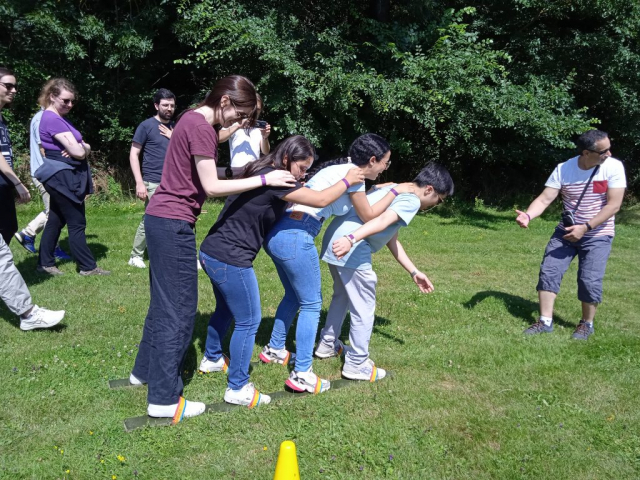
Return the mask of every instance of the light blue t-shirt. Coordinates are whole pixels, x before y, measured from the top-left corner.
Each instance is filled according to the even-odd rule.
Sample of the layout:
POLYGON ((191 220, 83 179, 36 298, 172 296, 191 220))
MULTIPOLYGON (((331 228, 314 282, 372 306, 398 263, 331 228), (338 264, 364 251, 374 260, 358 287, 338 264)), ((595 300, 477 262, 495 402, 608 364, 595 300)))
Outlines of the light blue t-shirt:
MULTIPOLYGON (((353 206, 349 194, 353 192, 365 191, 365 182, 349 187, 336 201, 325 207, 313 207, 295 204, 292 208, 287 210, 288 212, 295 211, 303 212, 318 218, 322 218, 326 219, 333 215, 340 216, 344 215, 351 210, 353 206)), ((347 173, 350 169, 359 167, 351 163, 346 163, 327 167, 322 169, 307 182, 304 186, 316 191, 321 191, 339 182, 347 173)))
MULTIPOLYGON (((384 247, 393 237, 400 228, 408 225, 420 209, 420 200, 415 194, 407 193, 398 195, 387 209, 393 211, 398 215, 399 219, 379 233, 370 236, 357 242, 345 256, 339 260, 334 255, 331 247, 334 241, 357 230, 363 223, 354 209, 345 215, 334 219, 328 227, 324 235, 321 253, 322 260, 333 265, 359 270, 372 270, 371 255, 384 247)), ((369 203, 373 205, 382 199, 395 184, 371 192, 367 196, 369 203)))
POLYGON ((40 151, 40 143, 41 145, 39 130, 40 123, 44 110, 42 109, 34 115, 30 124, 30 162, 31 176, 35 178, 35 171, 42 165, 44 161, 40 151))

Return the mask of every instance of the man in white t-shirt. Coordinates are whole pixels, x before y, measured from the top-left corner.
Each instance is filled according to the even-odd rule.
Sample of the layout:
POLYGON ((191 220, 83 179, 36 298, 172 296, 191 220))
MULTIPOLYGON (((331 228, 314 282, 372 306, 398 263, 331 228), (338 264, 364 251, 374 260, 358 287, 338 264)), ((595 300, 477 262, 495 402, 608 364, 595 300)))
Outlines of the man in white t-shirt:
MULTIPOLYGON (((260 158, 261 155, 267 155, 270 151, 270 144, 268 138, 270 134, 271 126, 266 122, 262 121, 258 121, 256 125, 248 125, 246 120, 242 122, 237 122, 227 128, 221 128, 219 132, 219 143, 229 140, 230 153, 231 161, 230 166, 227 170, 227 177, 231 179, 232 173, 231 168, 243 167, 248 163, 260 158)), ((259 98, 258 105, 258 117, 262 108, 262 102, 259 98)))
POLYGON ((579 258, 578 281, 578 298, 582 303, 582 318, 572 336, 575 340, 586 340, 594 332, 593 322, 598 304, 602 302, 602 283, 614 233, 614 219, 621 206, 626 186, 626 178, 623 163, 611 156, 611 143, 607 133, 599 130, 591 130, 578 137, 577 144, 580 154, 557 166, 547 181, 544 191, 531 204, 525 212, 517 210, 516 222, 523 228, 527 228, 532 219, 541 215, 560 193, 563 201, 563 220, 559 223, 546 248, 541 266, 537 288, 540 302, 540 319, 523 332, 528 335, 553 332, 552 318, 554 304, 564 274, 575 256, 579 258))

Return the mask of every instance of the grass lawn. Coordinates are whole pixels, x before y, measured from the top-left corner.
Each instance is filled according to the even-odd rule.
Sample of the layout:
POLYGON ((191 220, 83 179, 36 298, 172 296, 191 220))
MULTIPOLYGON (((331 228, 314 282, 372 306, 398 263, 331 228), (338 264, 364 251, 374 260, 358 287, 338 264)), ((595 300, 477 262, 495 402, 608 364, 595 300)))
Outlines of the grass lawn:
MULTIPOLYGON (((557 302, 554 334, 525 339, 521 331, 537 317, 536 281, 542 253, 555 224, 555 216, 535 221, 527 231, 516 226, 512 212, 499 212, 480 206, 470 212, 420 216, 399 235, 413 261, 431 277, 437 291, 423 296, 387 250, 377 253, 373 264, 379 278, 377 317, 371 344, 372 359, 396 375, 375 384, 366 383, 250 410, 206 414, 171 427, 124 432, 122 419, 146 412, 146 388, 109 390, 108 379, 129 376, 149 301, 148 272, 126 266, 142 207, 141 202, 89 207, 87 239, 101 267, 112 270, 111 277, 79 277, 72 262, 61 265, 64 277, 43 277, 35 273, 36 260, 13 241, 11 248, 36 304, 68 311, 62 326, 50 331, 20 332, 16 317, 0 305, 0 399, 5 406, 0 414, 0 478, 127 479, 271 479, 282 440, 295 441, 302 479, 471 479, 632 479, 640 477, 640 288, 639 209, 622 213, 605 280, 605 300, 597 312, 594 335, 587 343, 570 340, 581 311, 576 296, 576 264, 569 270, 557 302)), ((227 382, 223 374, 194 374, 203 351, 208 319, 215 305, 207 275, 200 271, 199 306, 194 338, 186 362, 186 398, 220 403, 227 382)), ((254 350, 254 360, 269 336, 282 289, 270 259, 262 252, 255 263, 263 302, 263 320, 254 350)), ((258 365, 250 376, 262 392, 281 390, 288 373, 284 366, 258 365)), ((314 371, 330 379, 340 378, 340 360, 314 361, 314 371)), ((217 216, 221 204, 208 204, 198 223, 200 241, 217 216)), ((328 271, 323 263, 323 323, 331 292, 328 271)), ((37 212, 38 204, 18 207, 21 228, 37 212)))

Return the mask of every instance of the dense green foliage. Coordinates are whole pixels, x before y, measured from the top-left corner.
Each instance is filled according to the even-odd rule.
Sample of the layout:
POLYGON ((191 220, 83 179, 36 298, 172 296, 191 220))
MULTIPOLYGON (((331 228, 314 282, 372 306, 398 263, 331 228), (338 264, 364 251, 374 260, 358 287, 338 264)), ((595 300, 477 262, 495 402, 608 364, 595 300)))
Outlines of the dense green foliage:
POLYGON ((234 72, 249 76, 257 85, 266 102, 264 117, 274 126, 274 141, 296 132, 306 135, 316 143, 323 159, 342 153, 357 134, 370 130, 389 137, 394 147, 394 177, 405 180, 429 159, 447 163, 464 193, 493 201, 506 194, 538 191, 553 164, 570 156, 573 137, 593 125, 611 132, 616 156, 626 161, 631 186, 638 189, 638 168, 629 162, 639 154, 635 139, 640 135, 640 103, 636 97, 640 86, 640 6, 624 0, 582 0, 575 2, 527 0, 493 2, 475 7, 468 0, 437 2, 432 0, 391 2, 387 12, 383 1, 294 2, 233 0, 179 0, 123 2, 77 1, 7 1, 0 6, 0 61, 16 70, 22 87, 13 112, 12 132, 18 146, 26 144, 25 129, 42 81, 52 75, 65 75, 78 85, 82 101, 73 113, 73 119, 109 165, 126 168, 128 144, 134 127, 151 112, 149 97, 161 85, 177 93, 181 109, 200 98, 217 78, 234 72))

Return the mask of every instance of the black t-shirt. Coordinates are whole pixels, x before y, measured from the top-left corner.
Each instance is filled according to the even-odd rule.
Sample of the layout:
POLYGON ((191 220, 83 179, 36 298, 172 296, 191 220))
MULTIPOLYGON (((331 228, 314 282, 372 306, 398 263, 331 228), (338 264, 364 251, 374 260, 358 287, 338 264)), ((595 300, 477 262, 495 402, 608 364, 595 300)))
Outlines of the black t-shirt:
MULTIPOLYGON (((159 125, 163 124, 154 117, 151 117, 140 124, 137 128, 132 141, 141 145, 142 165, 142 175, 144 181, 155 183, 160 183, 166 153, 169 143, 169 139, 160 133, 159 125)), ((170 122, 164 125, 170 128, 174 128, 174 122, 170 122)))
MULTIPOLYGON (((10 167, 13 168, 13 153, 12 146, 8 131, 7 126, 4 120, 0 114, 0 151, 4 157, 10 167)), ((13 184, 4 174, 0 173, 0 186, 7 186, 13 188, 13 184)))
MULTIPOLYGON (((273 226, 283 215, 286 209, 287 202, 281 198, 301 188, 302 184, 296 183, 295 187, 283 188, 265 186, 239 194, 228 197, 224 207, 215 223, 199 248, 206 254, 222 262, 239 267, 251 267, 253 262, 261 247, 265 237, 273 226)), ((258 172, 258 176, 273 171, 274 167, 267 167, 258 172)))

